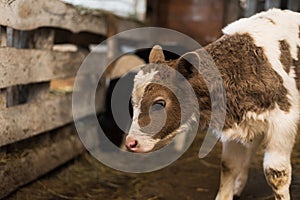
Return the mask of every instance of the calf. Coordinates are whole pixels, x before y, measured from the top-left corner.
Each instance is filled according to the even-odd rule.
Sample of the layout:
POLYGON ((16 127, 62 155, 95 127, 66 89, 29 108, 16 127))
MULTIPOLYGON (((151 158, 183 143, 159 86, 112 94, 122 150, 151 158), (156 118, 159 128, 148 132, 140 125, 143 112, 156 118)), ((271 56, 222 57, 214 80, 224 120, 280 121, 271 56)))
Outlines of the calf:
POLYGON ((246 182, 251 158, 259 144, 263 144, 265 151, 263 164, 264 172, 267 181, 274 192, 275 199, 290 199, 289 190, 292 172, 290 158, 297 131, 297 124, 299 120, 299 91, 300 83, 299 79, 300 71, 300 14, 295 12, 273 9, 235 22, 223 29, 224 36, 202 49, 187 53, 175 61, 165 61, 161 48, 157 45, 152 49, 149 59, 150 63, 157 63, 144 66, 135 77, 132 101, 134 110, 133 121, 126 140, 127 149, 134 152, 146 152, 153 151, 169 143, 176 134, 182 134, 188 131, 187 127, 191 126, 194 120, 188 95, 185 100, 187 105, 180 105, 171 90, 177 89, 184 94, 184 88, 173 86, 172 80, 175 76, 172 72, 164 69, 170 67, 181 73, 193 88, 197 97, 200 111, 199 131, 207 129, 210 120, 215 120, 211 116, 211 102, 207 85, 202 75, 187 60, 192 60, 199 66, 209 71, 211 66, 201 66, 207 65, 206 58, 203 53, 204 49, 212 58, 222 78, 226 96, 226 114, 224 126, 221 133, 217 135, 223 143, 220 187, 216 200, 230 199, 241 194, 246 182), (151 127, 155 127, 155 122, 161 121, 161 111, 167 114, 164 126, 156 134, 149 134, 151 127), (170 79, 167 83, 169 88, 158 84, 160 80, 164 81, 170 79), (189 110, 180 117, 180 109, 189 110))

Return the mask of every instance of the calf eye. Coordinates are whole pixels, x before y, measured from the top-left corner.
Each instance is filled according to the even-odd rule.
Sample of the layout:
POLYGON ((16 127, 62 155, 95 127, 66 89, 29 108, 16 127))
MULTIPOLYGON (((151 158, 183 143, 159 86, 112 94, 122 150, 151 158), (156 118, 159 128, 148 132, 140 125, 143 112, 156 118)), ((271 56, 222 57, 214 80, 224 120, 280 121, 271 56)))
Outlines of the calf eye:
POLYGON ((163 100, 159 100, 155 101, 152 105, 152 109, 153 111, 157 111, 161 110, 165 108, 166 102, 163 100))

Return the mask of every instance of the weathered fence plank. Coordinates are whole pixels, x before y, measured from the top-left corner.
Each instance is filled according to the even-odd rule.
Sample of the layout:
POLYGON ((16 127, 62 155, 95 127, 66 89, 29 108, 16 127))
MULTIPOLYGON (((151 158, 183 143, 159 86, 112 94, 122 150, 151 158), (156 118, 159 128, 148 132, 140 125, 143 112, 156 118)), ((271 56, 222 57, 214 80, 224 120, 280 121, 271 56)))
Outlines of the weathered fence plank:
POLYGON ((19 187, 34 180, 44 174, 59 166, 83 152, 84 149, 78 137, 74 126, 70 125, 56 130, 55 130, 50 133, 46 133, 43 137, 35 138, 29 141, 22 141, 22 143, 13 144, 16 146, 9 147, 10 151, 4 149, 0 149, 0 178, 1 182, 0 187, 0 199, 4 197, 15 190, 19 187))
MULTIPOLYGON (((0 48, 0 78, 0 88, 4 88, 15 85, 20 84, 26 84, 38 82, 49 81, 53 79, 63 78, 73 76, 75 76, 77 71, 79 68, 87 53, 82 51, 74 52, 62 52, 42 50, 26 49, 4 48, 0 48)), ((99 61, 101 65, 101 60, 99 60, 99 61)))
MULTIPOLYGON (((66 95, 59 96, 55 95, 50 95, 48 99, 44 99, 40 101, 35 101, 20 105, 11 107, 5 109, 0 112, 0 147, 8 144, 22 140, 59 127, 64 125, 73 121, 72 110, 72 97, 71 93, 66 95)), ((95 102, 95 100, 100 99, 95 106, 97 112, 104 111, 104 102, 100 102, 104 100, 104 88, 101 87, 96 94, 96 99, 90 99, 90 97, 85 97, 87 102, 91 103, 95 102)), ((93 110, 90 112, 85 112, 82 117, 92 114, 93 110)))
POLYGON ((22 105, 14 106, 7 109, 1 111, 0 116, 0 122, 1 126, 0 131, 0 146, 1 146, 27 138, 31 137, 45 131, 53 129, 68 123, 72 121, 71 104, 71 95, 66 95, 68 96, 57 97, 39 102, 29 103, 22 105))
MULTIPOLYGON (((99 34, 106 35, 107 31, 107 16, 111 15, 110 13, 101 11, 78 8, 58 0, 14 0, 12 1, 0 1, 0 24, 6 26, 21 30, 28 30, 35 29, 39 27, 58 27, 70 30, 74 32, 87 31, 99 34)), ((117 17, 116 23, 118 28, 118 32, 137 27, 139 23, 121 18, 117 17), (125 23, 125 25, 121 24, 125 23)))

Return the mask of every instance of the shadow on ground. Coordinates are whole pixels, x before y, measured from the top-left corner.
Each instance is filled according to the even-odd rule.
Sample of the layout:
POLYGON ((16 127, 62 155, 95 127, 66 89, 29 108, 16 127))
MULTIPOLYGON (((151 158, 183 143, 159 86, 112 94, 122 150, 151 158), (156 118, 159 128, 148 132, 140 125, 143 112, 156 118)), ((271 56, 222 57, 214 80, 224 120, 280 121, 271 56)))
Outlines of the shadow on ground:
MULTIPOLYGON (((164 169, 154 172, 143 174, 132 174, 120 172, 109 168, 101 164, 87 153, 84 154, 57 170, 22 188, 7 198, 8 200, 18 199, 22 200, 43 199, 47 200, 62 199, 78 200, 89 199, 103 199, 132 200, 136 199, 157 200, 172 200, 180 199, 184 200, 203 199, 203 200, 214 199, 219 183, 219 166, 220 160, 221 144, 218 144, 210 154, 206 158, 201 160, 197 157, 199 148, 201 143, 201 136, 197 136, 197 140, 192 145, 189 149, 180 159, 164 169)), ((256 199, 261 200, 273 199, 271 191, 265 181, 261 165, 262 155, 262 151, 259 151, 252 165, 250 173, 250 177, 241 199, 250 200, 256 199)), ((300 199, 300 146, 298 137, 292 158, 294 167, 292 184, 291 189, 293 199, 300 199)))

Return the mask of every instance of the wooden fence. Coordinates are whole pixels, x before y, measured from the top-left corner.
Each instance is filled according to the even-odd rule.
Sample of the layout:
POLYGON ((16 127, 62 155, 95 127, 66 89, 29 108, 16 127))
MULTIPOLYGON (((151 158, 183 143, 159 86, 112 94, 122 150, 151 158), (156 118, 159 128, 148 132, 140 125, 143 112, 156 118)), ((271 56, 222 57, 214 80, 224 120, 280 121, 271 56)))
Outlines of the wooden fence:
MULTIPOLYGON (((81 48, 75 41, 84 41, 85 45, 90 39, 89 35, 97 39, 93 42, 99 42, 109 36, 124 30, 140 26, 136 21, 120 18, 109 13, 73 7, 58 0, 9 0, 0 2, 0 110, 0 199, 23 185, 50 171, 81 153, 84 149, 78 137, 73 123, 72 112, 72 93, 68 92, 57 94, 50 90, 50 83, 54 80, 74 77, 82 62, 89 52, 86 48, 81 48), (74 46, 79 48, 74 51, 61 51, 53 50, 56 45, 57 38, 63 37, 62 32, 74 36, 75 40, 74 46), (81 31, 87 34, 80 35, 81 31)), ((97 93, 97 99, 103 100, 96 107, 98 112, 103 111, 105 90, 104 82, 97 93)), ((106 66, 107 60, 96 61, 99 65, 106 66)))

